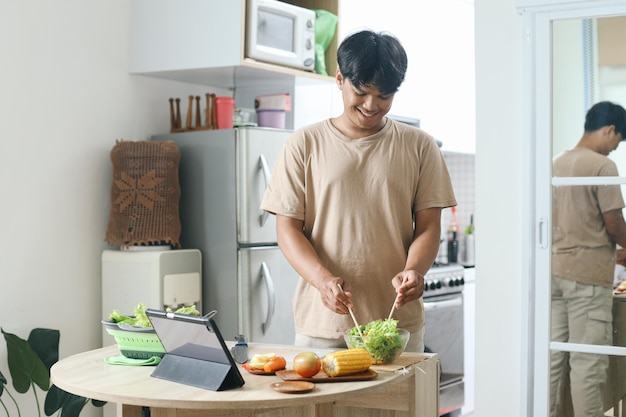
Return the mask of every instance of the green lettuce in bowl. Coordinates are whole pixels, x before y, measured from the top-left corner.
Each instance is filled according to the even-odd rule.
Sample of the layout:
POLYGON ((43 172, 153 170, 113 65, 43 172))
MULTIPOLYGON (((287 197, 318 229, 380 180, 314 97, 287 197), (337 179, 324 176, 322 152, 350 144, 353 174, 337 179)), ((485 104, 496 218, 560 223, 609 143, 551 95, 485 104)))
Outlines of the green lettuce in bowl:
MULTIPOLYGON (((123 315, 118 309, 114 309, 109 316, 110 323, 117 323, 122 328, 130 328, 134 327, 139 328, 151 328, 151 323, 146 313, 147 306, 143 303, 139 303, 134 309, 134 315, 123 315)), ((201 314, 197 309, 195 305, 190 306, 184 306, 177 309, 174 313, 191 315, 200 316, 201 314)), ((171 313, 172 309, 169 307, 165 310, 171 313)))
MULTIPOLYGON (((149 319, 146 313, 146 304, 140 303, 134 308, 133 315, 124 315, 118 309, 114 309, 109 316, 109 320, 101 320, 107 332, 116 339, 115 340, 122 355, 132 359, 149 359, 154 356, 161 357, 165 354, 165 350, 158 336, 152 327, 149 319)), ((202 315, 194 306, 178 308, 175 312, 181 314, 186 314, 198 316, 202 315)), ((165 311, 172 311, 169 308, 165 311)))
POLYGON ((405 349, 410 337, 410 333, 406 330, 397 328, 398 321, 393 319, 388 319, 384 320, 376 320, 371 322, 366 325, 360 325, 359 328, 354 327, 344 333, 344 339, 348 348, 365 348, 378 364, 393 362, 405 349))

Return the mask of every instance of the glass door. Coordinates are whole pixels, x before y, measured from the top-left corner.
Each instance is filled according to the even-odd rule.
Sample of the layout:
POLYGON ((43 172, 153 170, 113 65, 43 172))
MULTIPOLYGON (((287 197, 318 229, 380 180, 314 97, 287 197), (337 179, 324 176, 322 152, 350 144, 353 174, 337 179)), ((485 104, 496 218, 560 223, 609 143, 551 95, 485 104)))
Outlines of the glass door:
MULTIPOLYGON (((605 300, 608 305, 609 315, 590 310, 587 315, 610 322, 614 328, 602 342, 589 338, 570 339, 575 328, 570 320, 561 321, 565 327, 552 326, 563 313, 558 307, 571 304, 568 296, 563 297, 564 288, 571 287, 573 291, 590 290, 567 276, 563 287, 553 279, 553 272, 563 275, 564 268, 557 268, 560 260, 553 261, 553 253, 560 245, 555 238, 562 238, 554 228, 562 220, 563 212, 552 211, 560 205, 558 198, 566 190, 594 190, 612 188, 622 192, 626 183, 626 163, 618 163, 620 176, 591 177, 555 176, 553 169, 553 157, 568 149, 575 148, 582 135, 585 113, 593 103, 604 100, 612 100, 626 107, 626 96, 613 89, 600 88, 602 79, 597 59, 597 20, 626 14, 626 5, 613 2, 594 2, 593 7, 584 7, 588 2, 573 2, 529 11, 525 17, 527 27, 532 34, 527 40, 527 83, 533 86, 526 101, 529 141, 527 151, 534 178, 529 178, 531 216, 534 226, 530 233, 534 248, 529 278, 533 304, 528 311, 535 348, 532 354, 533 373, 529 377, 529 389, 532 405, 528 415, 547 416, 550 412, 550 404, 558 399, 563 415, 572 415, 572 401, 569 388, 585 377, 576 372, 572 373, 570 363, 578 370, 578 362, 600 363, 610 364, 609 370, 621 369, 626 359, 626 349, 620 327, 624 323, 622 303, 613 297, 611 287, 605 300), (561 384, 551 393, 550 384, 551 372, 553 377, 563 376, 561 384), (551 371, 551 361, 556 364, 551 371)), ((609 381, 605 389, 593 394, 604 409, 609 408, 626 393, 617 381, 625 381, 624 375, 608 373, 597 378, 609 381)), ((622 142, 619 149, 608 157, 620 160, 626 153, 626 143, 622 142)), ((593 286, 589 297, 593 298, 593 286)))

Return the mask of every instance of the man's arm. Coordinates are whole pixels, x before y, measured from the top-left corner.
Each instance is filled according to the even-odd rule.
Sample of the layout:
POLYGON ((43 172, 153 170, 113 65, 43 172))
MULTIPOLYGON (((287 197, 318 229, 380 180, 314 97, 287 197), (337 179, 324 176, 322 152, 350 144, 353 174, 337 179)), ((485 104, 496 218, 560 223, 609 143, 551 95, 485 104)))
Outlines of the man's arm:
POLYGON ((342 293, 339 285, 344 286, 345 282, 340 278, 333 275, 321 262, 317 254, 303 232, 304 221, 276 214, 276 221, 278 245, 288 261, 301 277, 318 290, 325 306, 336 313, 343 314, 348 314, 348 306, 352 307, 350 299, 350 293, 346 287, 342 293))
POLYGON ((622 209, 615 209, 603 213, 604 222, 608 233, 613 240, 615 242, 622 247, 626 247, 626 224, 623 217, 622 209))
POLYGON ((439 249, 441 232, 441 208, 430 208, 416 212, 415 229, 413 239, 408 251, 407 259, 404 270, 392 279, 392 283, 399 295, 396 307, 400 307, 408 302, 419 299, 422 295, 424 291, 424 276, 433 264, 439 249))

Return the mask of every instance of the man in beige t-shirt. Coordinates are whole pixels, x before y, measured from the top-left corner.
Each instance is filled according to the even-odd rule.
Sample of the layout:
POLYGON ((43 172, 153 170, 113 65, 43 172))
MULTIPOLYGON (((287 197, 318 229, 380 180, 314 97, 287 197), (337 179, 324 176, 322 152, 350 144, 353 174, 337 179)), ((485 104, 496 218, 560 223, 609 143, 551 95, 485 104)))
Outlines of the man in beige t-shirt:
POLYGON ((421 297, 424 289, 424 275, 432 265, 439 247, 441 209, 456 204, 446 164, 435 140, 422 130, 386 118, 396 92, 404 79, 407 63, 406 53, 397 39, 390 35, 363 30, 346 38, 338 49, 337 84, 342 93, 345 111, 339 116, 295 131, 284 147, 274 170, 261 206, 265 210, 276 215, 278 244, 288 261, 301 276, 293 300, 297 344, 315 347, 344 347, 342 333, 353 326, 348 308, 352 308, 360 324, 386 318, 398 294, 394 318, 399 320, 399 326, 410 331, 413 344, 407 350, 423 351, 424 314, 421 297))

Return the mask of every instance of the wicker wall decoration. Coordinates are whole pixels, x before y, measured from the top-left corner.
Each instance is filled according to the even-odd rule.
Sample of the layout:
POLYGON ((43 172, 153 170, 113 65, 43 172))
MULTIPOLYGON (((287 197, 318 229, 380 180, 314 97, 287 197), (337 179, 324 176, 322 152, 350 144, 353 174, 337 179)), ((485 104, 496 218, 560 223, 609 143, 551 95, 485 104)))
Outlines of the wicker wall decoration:
POLYGON ((110 245, 126 248, 133 246, 146 246, 169 245, 175 248, 180 247, 180 234, 181 228, 179 215, 180 187, 178 174, 180 159, 180 152, 174 142, 140 141, 123 141, 117 140, 110 154, 113 167, 113 176, 111 188, 111 205, 106 240, 110 245))

